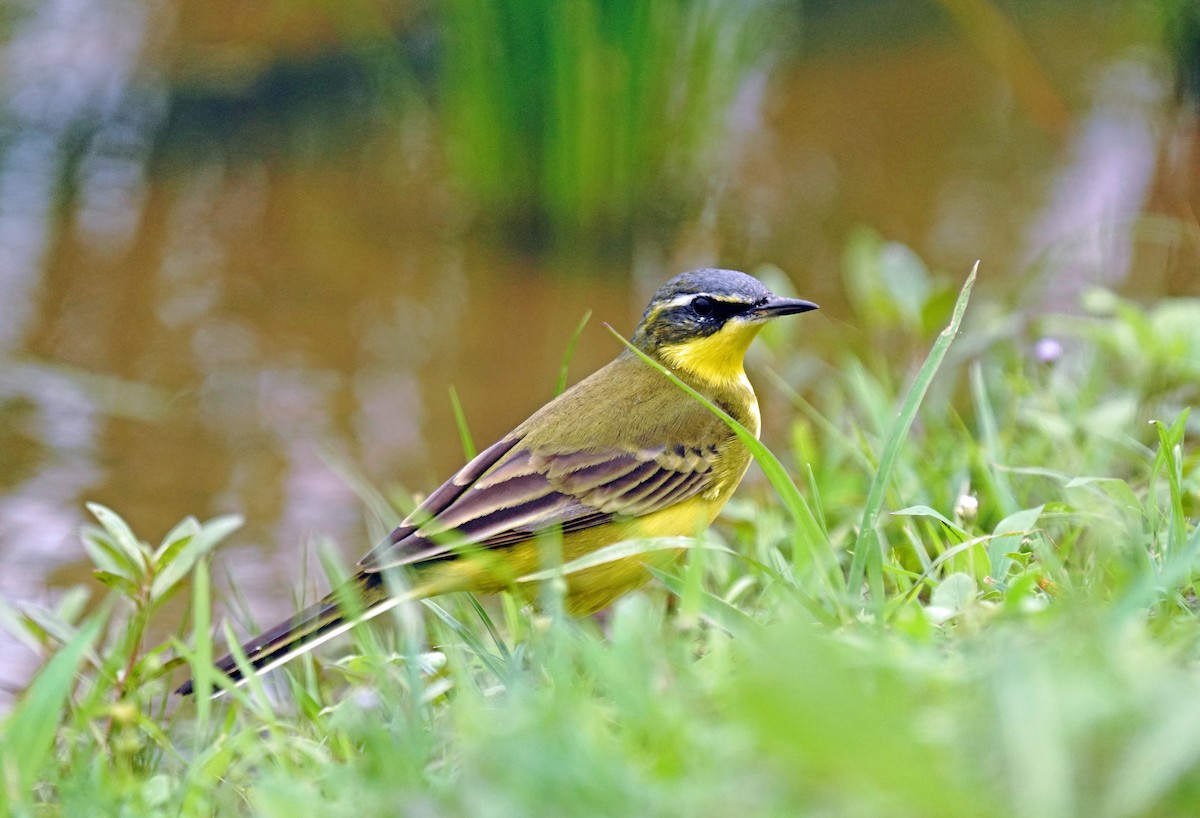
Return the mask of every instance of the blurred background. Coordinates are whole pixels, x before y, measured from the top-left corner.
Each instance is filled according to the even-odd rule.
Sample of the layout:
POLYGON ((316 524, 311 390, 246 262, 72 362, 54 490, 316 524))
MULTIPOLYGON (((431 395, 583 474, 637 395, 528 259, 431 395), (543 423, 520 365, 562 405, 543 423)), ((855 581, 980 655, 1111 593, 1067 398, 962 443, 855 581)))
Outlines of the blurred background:
MULTIPOLYGON (((397 495, 430 490, 464 461, 449 390, 454 386, 476 442, 490 443, 551 396, 576 326, 592 310, 569 369, 573 382, 619 351, 603 322, 628 334, 657 284, 682 269, 718 265, 763 273, 824 306, 801 330, 813 358, 790 369, 799 390, 831 349, 871 343, 854 307, 874 268, 854 261, 868 245, 884 263, 923 266, 951 293, 980 258, 982 292, 1020 314, 1072 309, 1095 284, 1148 300, 1163 293, 1200 295, 1196 100, 1200 77, 1200 5, 1192 0, 694 0, 258 0, 9 0, 0 9, 0 596, 10 604, 53 600, 63 587, 91 582, 76 533, 91 499, 111 506, 154 543, 181 517, 241 513, 248 523, 216 558, 261 622, 289 612, 315 538, 329 538, 351 560, 371 546, 358 479, 397 495)), ((0 635, 0 704, 26 680, 38 657, 0 635)), ((769 420, 774 390, 759 385, 769 420)))

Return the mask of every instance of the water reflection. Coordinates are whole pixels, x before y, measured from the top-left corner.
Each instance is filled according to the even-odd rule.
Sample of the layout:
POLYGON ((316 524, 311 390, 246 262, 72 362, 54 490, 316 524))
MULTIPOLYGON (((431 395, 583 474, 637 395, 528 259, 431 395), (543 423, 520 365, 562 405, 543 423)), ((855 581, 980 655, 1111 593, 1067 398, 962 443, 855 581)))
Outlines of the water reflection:
POLYGON ((1044 269, 1041 305, 1059 310, 1077 304, 1081 294, 1090 286, 1117 287, 1130 276, 1138 220, 1147 201, 1156 170, 1167 91, 1166 78, 1142 61, 1122 59, 1103 67, 1092 90, 1089 110, 1080 122, 1067 152, 1067 164, 1055 178, 1046 208, 1033 220, 1027 252, 1029 263, 1044 269))
MULTIPOLYGON (((159 111, 152 85, 134 81, 148 21, 146 4, 116 0, 51 0, 28 7, 26 16, 18 19, 0 58, 4 105, 0 122, 0 262, 0 406, 28 403, 20 431, 5 433, 6 451, 0 453, 0 481, 11 488, 0 497, 0 560, 0 592, 7 600, 43 596, 46 578, 57 566, 78 561, 79 498, 101 475, 103 414, 86 387, 62 370, 18 360, 27 338, 35 332, 44 303, 38 296, 53 285, 44 278, 55 251, 54 236, 64 216, 59 207, 65 178, 75 193, 68 220, 99 252, 116 253, 133 238, 140 215, 147 150, 159 111), (90 135, 81 147, 81 131, 90 135)), ((34 658, 0 633, 0 688, 9 689, 27 677, 34 658)))

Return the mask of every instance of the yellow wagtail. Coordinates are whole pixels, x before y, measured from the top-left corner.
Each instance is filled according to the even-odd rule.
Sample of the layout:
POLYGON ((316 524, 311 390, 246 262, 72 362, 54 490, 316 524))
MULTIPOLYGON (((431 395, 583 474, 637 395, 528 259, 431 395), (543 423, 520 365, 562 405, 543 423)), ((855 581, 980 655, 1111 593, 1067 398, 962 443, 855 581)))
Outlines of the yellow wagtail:
MULTIPOLYGON (((743 477, 752 457, 723 421, 627 348, 616 359, 542 407, 503 439, 483 451, 434 492, 359 563, 360 570, 345 587, 244 645, 242 651, 257 673, 265 672, 360 622, 405 601, 453 591, 498 592, 543 567, 539 532, 559 531, 564 563, 627 539, 694 535, 712 522, 743 477), (398 567, 411 570, 407 590, 397 591, 384 575, 398 567)), ((757 435, 760 419, 756 396, 743 370, 743 356, 756 334, 772 318, 817 309, 812 302, 776 296, 755 278, 733 270, 703 269, 676 275, 654 295, 633 335, 632 345, 669 369, 757 435)), ((574 615, 595 612, 649 579, 644 565, 653 555, 643 554, 590 567, 567 575, 566 607, 574 615)), ((218 669, 236 681, 243 676, 231 654, 218 661, 218 669)), ((176 692, 192 693, 191 679, 176 692)))

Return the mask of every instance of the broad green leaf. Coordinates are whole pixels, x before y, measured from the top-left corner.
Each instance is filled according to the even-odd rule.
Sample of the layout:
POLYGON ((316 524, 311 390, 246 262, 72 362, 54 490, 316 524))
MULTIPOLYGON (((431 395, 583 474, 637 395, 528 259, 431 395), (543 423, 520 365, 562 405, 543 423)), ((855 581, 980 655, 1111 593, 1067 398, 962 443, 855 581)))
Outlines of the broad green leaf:
POLYGON ((1012 560, 1008 554, 1018 551, 1023 537, 1035 528, 1045 506, 1041 505, 1036 507, 1019 511, 1007 517, 997 525, 986 547, 990 565, 990 576, 997 581, 1003 581, 1011 568, 1012 560))
POLYGON ((1067 481, 1063 488, 1068 489, 1083 488, 1102 495, 1115 503, 1123 510, 1141 515, 1142 505, 1127 482, 1123 479, 1112 477, 1077 477, 1067 481))
POLYGON ((43 650, 43 642, 37 628, 32 627, 23 614, 0 597, 0 629, 17 639, 34 653, 40 655, 43 650))
POLYGON ((127 577, 104 570, 96 569, 93 572, 93 577, 106 586, 117 591, 125 597, 132 600, 136 600, 140 592, 140 585, 127 577))
POLYGON ((931 603, 956 611, 960 611, 970 602, 975 599, 978 592, 978 587, 973 577, 963 572, 956 572, 944 578, 934 590, 931 596, 931 603))
POLYGON ((934 509, 926 505, 918 505, 891 512, 892 516, 905 516, 933 518, 963 536, 968 536, 966 531, 956 524, 934 509))
POLYGON ((131 559, 128 553, 116 546, 107 531, 86 524, 80 531, 81 541, 93 565, 98 569, 123 576, 135 581, 144 575, 145 568, 144 564, 131 559))
POLYGON ((85 505, 90 512, 94 515, 111 537, 113 541, 127 556, 133 564, 144 570, 151 555, 148 547, 137 539, 126 522, 112 510, 98 503, 90 502, 85 505))
POLYGON ((227 515, 215 518, 199 526, 199 531, 190 538, 165 566, 161 566, 159 572, 154 578, 151 589, 152 600, 158 601, 182 579, 189 573, 198 559, 209 552, 224 539, 243 525, 243 518, 237 515, 227 515))
POLYGON ((891 302, 901 315, 909 328, 920 329, 922 311, 932 291, 930 273, 923 260, 910 248, 898 242, 887 241, 880 250, 880 274, 891 302))
POLYGON ((154 553, 154 564, 159 568, 170 561, 174 553, 183 547, 188 539, 193 536, 201 529, 196 517, 188 516, 170 530, 163 539, 154 553))

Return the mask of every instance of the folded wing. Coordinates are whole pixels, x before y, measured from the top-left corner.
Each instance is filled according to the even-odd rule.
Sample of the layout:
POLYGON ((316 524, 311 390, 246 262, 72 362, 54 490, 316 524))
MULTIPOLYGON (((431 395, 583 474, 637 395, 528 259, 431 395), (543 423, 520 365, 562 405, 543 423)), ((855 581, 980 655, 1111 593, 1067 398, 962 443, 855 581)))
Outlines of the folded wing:
POLYGON ((615 519, 647 515, 701 493, 711 486, 716 448, 711 445, 684 445, 556 453, 520 447, 520 438, 508 437, 484 451, 427 498, 408 518, 359 563, 363 571, 372 572, 450 557, 464 546, 499 548, 525 541, 544 530, 559 527, 565 533, 603 524, 615 519))

